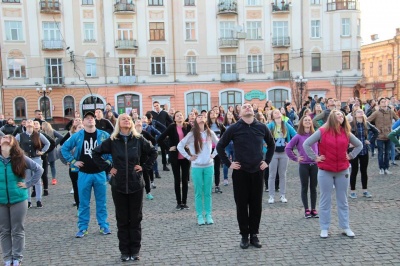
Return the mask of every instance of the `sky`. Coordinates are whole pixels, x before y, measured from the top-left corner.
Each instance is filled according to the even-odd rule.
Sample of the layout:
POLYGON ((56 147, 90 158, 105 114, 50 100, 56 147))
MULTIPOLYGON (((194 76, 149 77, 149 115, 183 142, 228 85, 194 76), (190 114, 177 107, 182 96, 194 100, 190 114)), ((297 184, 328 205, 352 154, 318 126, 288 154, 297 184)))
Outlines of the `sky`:
POLYGON ((378 34, 379 39, 376 41, 382 41, 393 38, 396 33, 396 28, 400 28, 400 0, 360 0, 361 14, 361 25, 362 45, 368 44, 373 42, 370 36, 374 34, 378 34))

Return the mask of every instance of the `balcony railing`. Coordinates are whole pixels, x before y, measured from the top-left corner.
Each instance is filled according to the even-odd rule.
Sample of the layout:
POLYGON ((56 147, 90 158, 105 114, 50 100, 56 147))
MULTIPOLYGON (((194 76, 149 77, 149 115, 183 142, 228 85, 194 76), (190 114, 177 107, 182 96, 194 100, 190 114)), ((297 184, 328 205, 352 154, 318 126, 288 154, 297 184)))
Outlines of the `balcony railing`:
POLYGON ((121 50, 127 50, 136 49, 138 48, 137 44, 137 40, 116 40, 116 43, 115 48, 121 50))
POLYGON ((272 46, 275 47, 286 47, 290 46, 290 37, 273 37, 272 40, 272 46))
POLYGON ((285 3, 285 1, 281 1, 283 2, 272 3, 272 13, 286 13, 290 12, 290 8, 289 3, 285 3))
POLYGON ((221 73, 221 82, 235 82, 239 81, 239 73, 221 73))
POLYGON ((239 43, 239 39, 233 38, 220 38, 219 41, 219 48, 238 48, 239 43))
POLYGON ((128 13, 135 13, 136 11, 135 5, 132 3, 133 4, 121 3, 116 3, 114 6, 114 12, 130 14, 128 13))
POLYGON ((273 74, 273 79, 276 80, 289 80, 290 78, 290 71, 274 71, 273 74))
POLYGON ((42 50, 62 50, 64 49, 64 45, 62 40, 42 40, 42 50))
POLYGON ((40 3, 40 12, 43 13, 60 13, 60 2, 57 0, 41 0, 40 3))
POLYGON ((327 3, 327 11, 346 10, 359 10, 359 1, 357 0, 338 0, 338 1, 327 3))
POLYGON ((44 84, 51 85, 60 85, 60 86, 64 84, 64 77, 57 77, 53 76, 55 77, 44 77, 44 84))
POLYGON ((218 14, 236 14, 238 13, 237 0, 219 0, 218 7, 218 14))
POLYGON ((137 81, 137 77, 135 76, 119 76, 119 81, 118 81, 120 85, 131 85, 136 83, 137 81))

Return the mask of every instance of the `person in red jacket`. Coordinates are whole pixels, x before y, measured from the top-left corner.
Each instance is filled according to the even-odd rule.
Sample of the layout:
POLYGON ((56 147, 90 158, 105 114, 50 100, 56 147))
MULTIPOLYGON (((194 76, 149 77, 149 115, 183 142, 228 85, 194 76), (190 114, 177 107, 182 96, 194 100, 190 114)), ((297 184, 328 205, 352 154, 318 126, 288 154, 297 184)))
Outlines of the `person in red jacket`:
POLYGON ((320 190, 320 216, 321 238, 327 238, 331 220, 331 196, 333 188, 335 186, 339 225, 344 230, 343 234, 353 238, 355 235, 350 228, 349 223, 349 209, 347 199, 347 192, 349 185, 349 161, 357 156, 363 147, 361 141, 351 133, 351 128, 346 118, 342 112, 337 110, 332 110, 325 124, 320 128, 303 143, 303 147, 308 157, 317 162, 318 168, 318 182, 320 190), (317 155, 311 148, 313 144, 319 142, 318 146, 319 154, 317 155), (354 147, 353 151, 349 153, 347 151, 350 142, 354 147))

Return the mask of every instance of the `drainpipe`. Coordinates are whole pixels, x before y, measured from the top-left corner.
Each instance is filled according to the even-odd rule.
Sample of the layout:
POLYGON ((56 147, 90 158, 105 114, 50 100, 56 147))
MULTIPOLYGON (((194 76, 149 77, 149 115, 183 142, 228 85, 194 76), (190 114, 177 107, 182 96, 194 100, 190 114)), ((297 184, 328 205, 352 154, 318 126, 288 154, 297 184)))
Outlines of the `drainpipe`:
POLYGON ((171 7, 172 25, 171 35, 172 41, 172 55, 173 59, 174 77, 174 84, 176 81, 176 66, 175 49, 175 40, 174 35, 175 25, 174 8, 174 1, 172 0, 170 1, 171 7))
POLYGON ((0 107, 1 113, 5 114, 4 113, 4 108, 3 104, 4 100, 4 96, 3 79, 3 72, 2 55, 2 49, 0 44, 0 91, 0 107))
MULTIPOLYGON (((301 47, 303 54, 301 57, 301 71, 303 78, 304 76, 304 30, 303 21, 300 22, 301 26, 301 47)), ((301 0, 300 5, 301 3, 301 17, 300 15, 301 21, 303 18, 303 11, 304 13, 303 4, 303 0, 301 0)), ((302 108, 301 106, 300 108, 302 108)))
MULTIPOLYGON (((107 85, 107 75, 106 58, 106 40, 104 23, 104 19, 102 19, 100 21, 100 25, 103 37, 103 42, 102 40, 103 46, 103 68, 105 80, 105 85, 107 85)), ((100 11, 102 15, 103 18, 104 18, 104 0, 100 1, 100 11)))

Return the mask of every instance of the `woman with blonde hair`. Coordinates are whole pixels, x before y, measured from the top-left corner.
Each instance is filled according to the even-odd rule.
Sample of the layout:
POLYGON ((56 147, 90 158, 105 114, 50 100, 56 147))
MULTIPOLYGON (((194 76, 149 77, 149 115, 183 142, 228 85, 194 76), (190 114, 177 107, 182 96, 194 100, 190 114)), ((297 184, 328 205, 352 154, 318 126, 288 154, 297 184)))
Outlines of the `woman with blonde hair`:
MULTIPOLYGON (((63 136, 55 130, 52 128, 51 124, 47 122, 43 122, 42 125, 42 131, 48 136, 55 142, 55 146, 56 148, 63 138, 63 136)), ((55 165, 56 160, 58 159, 57 155, 57 151, 58 150, 54 149, 48 153, 48 157, 47 159, 49 163, 51 171, 52 177, 52 185, 56 185, 57 181, 56 177, 57 173, 55 165)))

